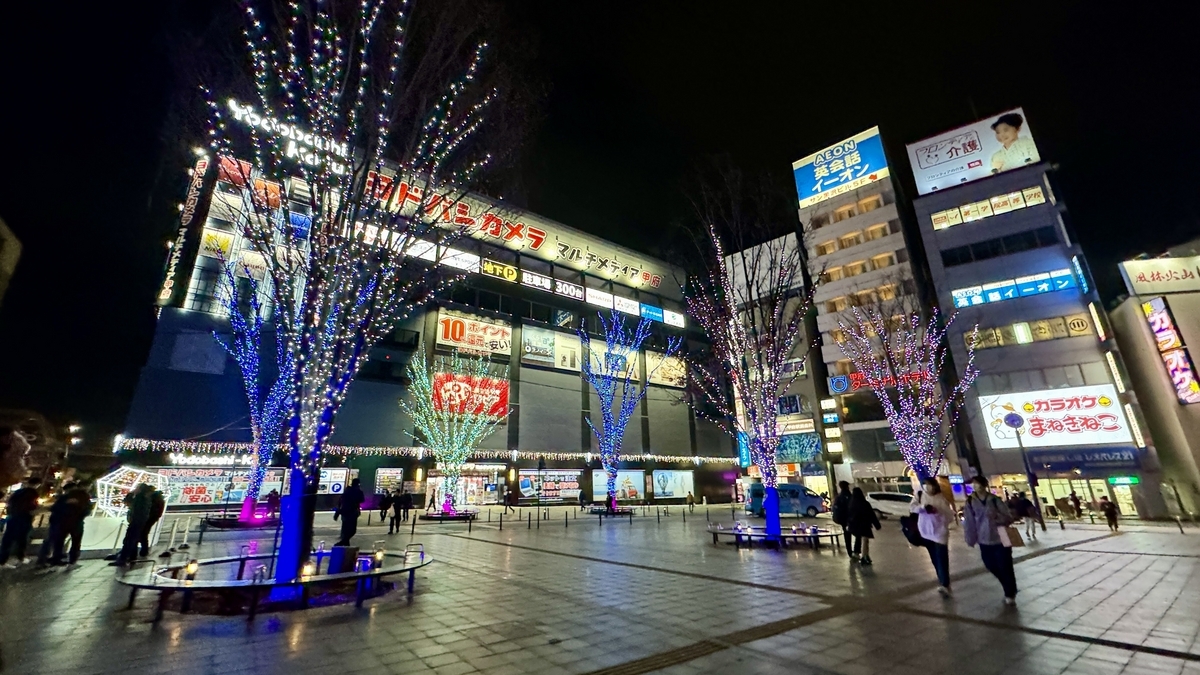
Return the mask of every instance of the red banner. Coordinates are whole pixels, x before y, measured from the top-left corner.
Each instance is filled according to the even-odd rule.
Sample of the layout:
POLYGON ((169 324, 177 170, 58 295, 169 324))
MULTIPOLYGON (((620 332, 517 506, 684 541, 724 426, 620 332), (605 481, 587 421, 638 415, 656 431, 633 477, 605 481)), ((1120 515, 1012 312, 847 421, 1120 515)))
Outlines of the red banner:
POLYGON ((439 411, 448 411, 460 414, 486 414, 494 416, 503 416, 508 412, 509 390, 509 381, 485 377, 474 377, 449 373, 436 373, 433 379, 433 405, 439 411))

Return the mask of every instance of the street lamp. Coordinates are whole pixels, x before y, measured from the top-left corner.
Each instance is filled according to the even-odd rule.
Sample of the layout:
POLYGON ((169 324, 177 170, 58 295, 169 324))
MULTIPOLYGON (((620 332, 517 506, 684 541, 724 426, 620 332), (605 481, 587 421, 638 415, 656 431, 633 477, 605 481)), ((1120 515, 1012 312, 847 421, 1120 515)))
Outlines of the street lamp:
POLYGON ((72 434, 77 434, 82 430, 82 426, 78 424, 72 424, 68 426, 68 431, 72 434))

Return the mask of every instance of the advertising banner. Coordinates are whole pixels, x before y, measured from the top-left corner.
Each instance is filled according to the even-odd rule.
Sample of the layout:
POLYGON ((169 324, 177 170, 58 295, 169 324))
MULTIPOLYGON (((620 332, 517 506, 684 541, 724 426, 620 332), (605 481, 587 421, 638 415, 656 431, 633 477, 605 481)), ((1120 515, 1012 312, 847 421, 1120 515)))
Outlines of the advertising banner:
POLYGON ((783 462, 790 463, 803 463, 811 461, 820 455, 821 449, 821 440, 818 434, 814 432, 796 433, 780 436, 776 454, 777 463, 783 462))
POLYGON ((1130 295, 1151 295, 1200 291, 1200 256, 1175 258, 1160 258, 1145 260, 1133 260, 1120 263, 1120 269, 1130 295))
POLYGON ((940 189, 952 187, 1038 162, 1041 158, 1023 110, 1017 108, 906 146, 919 194, 924 195, 940 189))
POLYGON ((878 127, 872 128, 795 162, 792 165, 800 208, 804 208, 886 178, 890 175, 878 127))
POLYGON ((165 496, 167 507, 179 506, 220 505, 227 503, 239 505, 244 498, 248 482, 248 472, 243 468, 197 468, 149 467, 148 470, 153 471, 168 479, 169 483, 165 496), (232 490, 229 486, 232 481, 232 490))
POLYGON ((1188 349, 1177 328, 1166 298, 1158 297, 1142 303, 1142 309, 1151 330, 1154 335, 1157 347, 1169 377, 1176 390, 1178 400, 1182 404, 1200 403, 1200 382, 1197 381, 1195 368, 1188 349))
POLYGON ((1123 445, 1132 443, 1133 439, 1119 402, 1115 388, 1111 385, 1093 385, 1087 386, 978 397, 992 449, 1018 448, 1017 431, 1021 432, 1021 441, 1026 448, 1039 448, 1082 445, 1123 445), (1018 429, 1011 428, 1005 419, 1016 420, 1009 415, 1020 415, 1023 421, 1018 429))
POLYGON ((432 387, 433 406, 436 410, 460 414, 503 416, 508 412, 509 396, 509 382, 498 378, 478 377, 449 373, 436 373, 433 378, 432 387))
MULTIPOLYGON (((646 496, 644 491, 645 475, 644 470, 618 470, 616 482, 617 499, 622 501, 629 500, 643 500, 646 496)), ((607 476, 604 470, 593 470, 592 483, 592 493, 593 501, 604 502, 607 497, 607 476)))
MULTIPOLYGON (((591 351, 591 367, 594 374, 611 375, 616 378, 623 378, 628 374, 630 380, 635 382, 640 381, 640 371, 638 367, 638 353, 622 350, 621 352, 613 351, 591 351)), ((592 344, 594 349, 607 349, 607 345, 601 341, 595 340, 592 344)))
POLYGON ((644 354, 649 383, 678 388, 686 388, 686 363, 682 358, 675 356, 668 357, 661 353, 647 350, 644 354))
POLYGON ((375 493, 380 494, 393 492, 402 489, 404 483, 403 478, 404 468, 385 468, 381 467, 376 470, 375 479, 375 493))
POLYGON ((451 348, 502 355, 508 356, 511 352, 512 327, 499 321, 445 309, 438 309, 438 328, 436 334, 436 344, 451 348))
POLYGON ((655 499, 685 499, 689 493, 694 493, 694 470, 653 470, 652 475, 653 491, 655 499))
POLYGON ((324 468, 320 470, 320 480, 318 488, 318 494, 324 494, 339 495, 343 493, 349 481, 349 469, 343 468, 324 468))
POLYGON ((1103 471, 1115 469, 1137 469, 1141 467, 1137 450, 1131 446, 1126 447, 1061 451, 1032 450, 1028 453, 1030 464, 1054 472, 1066 472, 1078 470, 1098 470, 1103 471))
POLYGON ((580 341, 577 335, 526 325, 522 327, 522 363, 578 372, 581 370, 580 356, 581 350, 580 341))
POLYGON ((578 501, 581 492, 580 483, 583 472, 579 470, 546 469, 541 471, 534 469, 520 469, 518 480, 519 502, 556 503, 578 501))

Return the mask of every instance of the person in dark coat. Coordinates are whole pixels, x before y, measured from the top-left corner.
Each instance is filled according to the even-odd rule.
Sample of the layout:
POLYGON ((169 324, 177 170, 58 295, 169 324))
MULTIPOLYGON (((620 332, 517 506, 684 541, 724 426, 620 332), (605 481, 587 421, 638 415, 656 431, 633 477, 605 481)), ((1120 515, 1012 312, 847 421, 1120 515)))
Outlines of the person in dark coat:
POLYGON ((144 482, 124 496, 123 502, 127 508, 127 526, 121 549, 116 560, 112 565, 117 566, 124 566, 130 564, 137 558, 142 535, 154 509, 153 499, 154 487, 144 482))
POLYGON ((68 563, 64 558, 65 542, 69 536, 72 541, 69 563, 74 565, 80 557, 83 533, 83 521, 91 513, 92 505, 90 495, 84 483, 72 482, 66 485, 50 509, 50 524, 48 533, 42 545, 38 558, 38 565, 63 565, 68 563))
POLYGON ((1100 497, 1100 510, 1105 517, 1110 531, 1115 532, 1119 531, 1119 518, 1120 512, 1119 508, 1115 502, 1109 500, 1107 496, 1100 497))
POLYGON ((414 506, 414 499, 412 493, 404 492, 400 495, 400 505, 402 512, 402 521, 408 521, 410 511, 414 506))
POLYGON ((849 528, 849 513, 852 496, 849 483, 846 481, 840 481, 838 485, 839 489, 832 506, 831 511, 832 518, 834 522, 842 527, 847 552, 852 551, 852 540, 849 528))
POLYGON ((165 498, 162 492, 156 488, 152 488, 150 493, 151 507, 150 517, 143 529, 139 540, 140 548, 140 557, 148 557, 150 552, 149 537, 155 526, 162 517, 165 511, 165 498))
POLYGON ((869 554, 869 543, 873 536, 873 530, 881 530, 881 525, 873 508, 867 500, 861 488, 857 487, 853 489, 850 503, 848 520, 850 533, 854 538, 853 554, 857 555, 861 553, 859 561, 862 565, 871 565, 872 561, 869 554))
POLYGON ((91 515, 93 508, 89 483, 82 481, 78 481, 66 492, 67 502, 70 507, 67 518, 64 524, 64 531, 70 536, 71 544, 68 555, 68 564, 73 565, 80 559, 85 519, 91 515))
POLYGON ((395 497, 389 492, 385 490, 379 504, 379 514, 381 522, 386 522, 392 511, 392 507, 395 497))
POLYGON ((360 486, 360 479, 354 478, 342 497, 340 505, 335 514, 335 518, 341 518, 341 527, 340 538, 335 545, 340 546, 349 546, 351 539, 356 533, 362 505, 365 500, 365 495, 360 486))
POLYGON ((35 477, 27 480, 24 486, 12 492, 7 500, 7 521, 0 544, 0 565, 6 564, 11 553, 15 555, 17 566, 23 562, 32 529, 33 513, 38 509, 38 503, 40 479, 35 477))
POLYGON ((268 494, 266 498, 268 513, 269 517, 274 518, 279 511, 281 499, 278 490, 272 489, 268 494))

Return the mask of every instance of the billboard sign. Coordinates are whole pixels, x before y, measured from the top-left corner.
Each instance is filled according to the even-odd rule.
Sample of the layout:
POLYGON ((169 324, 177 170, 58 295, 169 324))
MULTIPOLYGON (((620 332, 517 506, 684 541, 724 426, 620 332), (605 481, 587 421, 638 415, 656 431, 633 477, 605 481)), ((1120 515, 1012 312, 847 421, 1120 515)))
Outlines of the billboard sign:
POLYGON ((907 151, 919 194, 923 195, 1036 163, 1041 159, 1023 110, 1017 108, 909 145, 907 151))
POLYGON ((581 370, 580 354, 581 348, 579 337, 574 334, 540 328, 524 324, 522 328, 522 363, 577 372, 581 370))
POLYGON ((1169 377, 1176 391, 1178 400, 1182 405, 1200 403, 1200 385, 1197 381, 1195 368, 1187 348, 1177 327, 1166 298, 1158 297, 1142 303, 1142 309, 1151 330, 1155 338, 1156 345, 1169 377))
POLYGON ((238 506, 244 498, 249 478, 248 470, 241 468, 194 468, 172 467, 149 467, 150 470, 168 479, 168 483, 165 498, 167 506, 219 505, 227 502, 238 506))
POLYGON ((992 449, 1019 448, 1017 433, 1021 434, 1021 441, 1025 448, 1043 448, 1084 445, 1124 445, 1133 443, 1131 431, 1122 411, 1115 388, 1111 385, 1091 385, 1085 386, 978 397, 992 449), (1004 420, 1015 413, 1023 419, 1019 427, 1013 428, 1004 420))
POLYGON ((558 503, 578 500, 581 492, 580 485, 583 470, 541 469, 520 469, 518 480, 519 500, 546 503, 558 503))
POLYGON ((654 470, 652 474, 653 490, 655 499, 685 499, 689 493, 694 493, 694 470, 654 470))
POLYGON ((678 356, 666 356, 661 353, 648 350, 645 353, 646 366, 649 383, 678 388, 686 388, 686 362, 678 356))
POLYGON ((504 416, 508 413, 509 393, 509 380, 486 377, 476 377, 452 373, 436 373, 433 378, 432 389, 433 406, 435 410, 457 414, 479 415, 484 414, 495 417, 504 416))
POLYGON ((1200 256, 1174 258, 1160 258, 1145 260, 1133 260, 1120 263, 1120 269, 1130 295, 1152 295, 1172 293, 1200 291, 1200 256))
POLYGON ((499 321, 449 310, 443 308, 438 310, 438 325, 436 333, 436 345, 476 352, 487 352, 506 356, 510 354, 512 333, 511 327, 499 321))
MULTIPOLYGON (((617 472, 616 485, 617 499, 622 501, 629 500, 640 500, 645 498, 645 482, 643 470, 620 470, 617 472)), ((604 502, 607 498, 607 478, 605 470, 593 470, 592 482, 593 502, 604 502)))
POLYGON ((792 165, 800 208, 805 208, 888 177, 890 175, 878 127, 872 128, 797 161, 792 165))
POLYGON ((393 492, 402 489, 404 483, 403 478, 404 468, 393 468, 381 467, 376 470, 375 479, 375 493, 380 494, 393 492))

